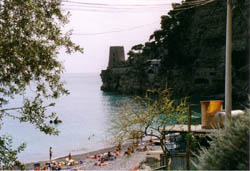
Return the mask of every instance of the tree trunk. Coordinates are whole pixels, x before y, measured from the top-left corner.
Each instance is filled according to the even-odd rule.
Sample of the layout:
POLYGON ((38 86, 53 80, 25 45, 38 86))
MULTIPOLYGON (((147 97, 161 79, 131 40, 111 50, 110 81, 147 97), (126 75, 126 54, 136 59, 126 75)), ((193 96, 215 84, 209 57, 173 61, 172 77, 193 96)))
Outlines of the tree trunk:
POLYGON ((166 146, 165 139, 166 138, 161 138, 160 140, 160 144, 165 158, 166 157, 167 158, 167 162, 168 166, 166 167, 170 168, 171 162, 170 153, 166 146))

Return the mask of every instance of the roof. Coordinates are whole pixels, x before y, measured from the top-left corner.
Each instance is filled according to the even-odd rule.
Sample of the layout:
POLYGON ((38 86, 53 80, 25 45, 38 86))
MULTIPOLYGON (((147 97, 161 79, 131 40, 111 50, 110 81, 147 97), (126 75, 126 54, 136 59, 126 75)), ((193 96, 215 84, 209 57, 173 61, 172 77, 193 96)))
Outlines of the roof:
MULTIPOLYGON (((188 132, 188 125, 169 125, 171 126, 166 126, 165 129, 165 131, 169 133, 182 132, 188 132)), ((202 128, 202 125, 191 125, 191 131, 197 133, 210 133, 214 131, 216 130, 214 129, 206 129, 202 128)))

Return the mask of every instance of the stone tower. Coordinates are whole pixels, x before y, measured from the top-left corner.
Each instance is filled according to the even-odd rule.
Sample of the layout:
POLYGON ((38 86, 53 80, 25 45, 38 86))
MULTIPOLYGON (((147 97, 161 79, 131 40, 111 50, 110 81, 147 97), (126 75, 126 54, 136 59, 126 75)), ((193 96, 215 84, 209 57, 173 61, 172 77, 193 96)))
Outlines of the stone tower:
POLYGON ((110 47, 109 56, 109 61, 108 68, 112 68, 118 65, 122 62, 125 61, 124 47, 122 46, 112 46, 110 47))

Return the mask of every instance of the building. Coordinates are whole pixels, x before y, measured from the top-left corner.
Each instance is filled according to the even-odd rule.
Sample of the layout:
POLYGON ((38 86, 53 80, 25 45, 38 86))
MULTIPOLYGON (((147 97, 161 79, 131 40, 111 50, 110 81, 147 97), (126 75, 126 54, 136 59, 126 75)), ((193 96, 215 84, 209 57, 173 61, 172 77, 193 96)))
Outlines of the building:
POLYGON ((200 69, 196 71, 194 71, 194 84, 197 85, 211 85, 211 84, 223 81, 223 73, 217 71, 213 68, 204 68, 200 69))
POLYGON ((112 46, 110 47, 109 56, 109 61, 108 68, 113 68, 118 66, 123 62, 125 61, 124 47, 122 46, 112 46))

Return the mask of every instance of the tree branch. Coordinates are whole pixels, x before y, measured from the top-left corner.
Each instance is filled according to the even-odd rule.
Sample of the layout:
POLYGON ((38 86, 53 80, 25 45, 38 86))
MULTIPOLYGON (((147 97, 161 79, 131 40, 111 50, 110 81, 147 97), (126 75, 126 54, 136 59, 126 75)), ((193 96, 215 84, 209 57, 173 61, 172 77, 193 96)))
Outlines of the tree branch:
MULTIPOLYGON (((18 107, 12 108, 1 109, 0 112, 3 112, 11 110, 17 110, 25 108, 24 107, 23 105, 22 107, 18 107)), ((41 107, 44 108, 49 107, 54 105, 54 103, 51 103, 51 104, 44 106, 41 107)))
POLYGON ((9 111, 10 110, 14 110, 23 109, 25 107, 14 107, 16 108, 11 108, 1 109, 0 112, 9 111))

